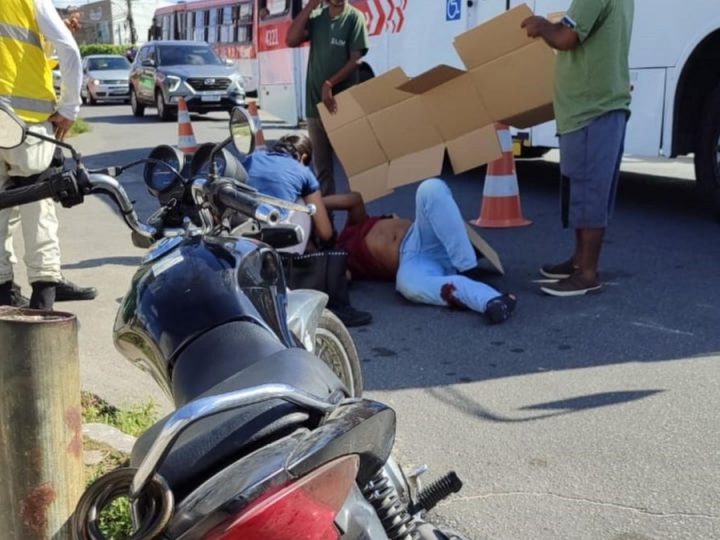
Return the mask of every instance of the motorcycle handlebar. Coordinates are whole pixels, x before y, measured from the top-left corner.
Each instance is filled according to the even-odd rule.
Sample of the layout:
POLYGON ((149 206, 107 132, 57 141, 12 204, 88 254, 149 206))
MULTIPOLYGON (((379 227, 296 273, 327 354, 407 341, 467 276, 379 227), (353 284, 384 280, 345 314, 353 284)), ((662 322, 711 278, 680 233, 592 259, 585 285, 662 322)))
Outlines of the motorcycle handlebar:
POLYGON ((141 222, 136 213, 132 202, 124 189, 116 179, 108 175, 96 173, 88 174, 88 178, 92 193, 106 193, 115 201, 126 223, 137 236, 149 240, 153 240, 157 234, 156 229, 141 222))
POLYGON ((47 181, 21 187, 6 190, 0 193, 0 209, 4 209, 22 205, 48 198, 53 198, 55 194, 51 181, 47 181))
POLYGON ((281 216, 279 210, 270 205, 258 200, 251 195, 245 193, 235 188, 229 183, 222 183, 215 188, 214 198, 223 206, 264 223, 274 225, 280 221, 281 216))

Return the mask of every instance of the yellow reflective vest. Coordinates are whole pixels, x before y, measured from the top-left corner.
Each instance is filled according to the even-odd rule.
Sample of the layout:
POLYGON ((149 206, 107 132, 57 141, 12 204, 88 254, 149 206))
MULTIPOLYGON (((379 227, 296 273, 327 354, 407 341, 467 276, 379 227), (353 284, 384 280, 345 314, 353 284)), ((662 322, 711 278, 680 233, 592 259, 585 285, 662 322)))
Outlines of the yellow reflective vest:
POLYGON ((43 48, 43 40, 37 20, 34 0, 1 0, 0 7, 0 101, 9 104, 22 119, 31 123, 45 122, 55 112, 56 98, 53 86, 52 72, 43 48))

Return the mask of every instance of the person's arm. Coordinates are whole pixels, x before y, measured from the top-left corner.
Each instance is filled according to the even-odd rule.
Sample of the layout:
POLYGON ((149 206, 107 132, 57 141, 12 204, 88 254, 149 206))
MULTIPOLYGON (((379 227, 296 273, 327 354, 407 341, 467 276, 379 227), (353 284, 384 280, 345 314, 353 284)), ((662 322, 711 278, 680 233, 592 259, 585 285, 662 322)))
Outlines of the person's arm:
POLYGON ((557 50, 564 51, 574 50, 580 43, 579 37, 576 31, 563 23, 552 23, 543 17, 537 16, 533 16, 523 21, 522 28, 526 29, 528 36, 533 38, 540 37, 551 47, 557 50))
POLYGON ((350 52, 348 61, 342 68, 323 83, 321 95, 322 101, 331 113, 337 112, 337 104, 334 97, 333 87, 343 82, 355 72, 360 61, 367 53, 369 45, 369 40, 367 32, 367 28, 364 17, 358 15, 350 32, 348 41, 348 45, 350 52))
POLYGON ((350 53, 350 57, 347 63, 336 73, 324 82, 322 88, 322 101, 331 113, 335 113, 337 110, 337 106, 333 92, 333 87, 338 84, 344 81, 355 71, 360 60, 365 55, 360 51, 354 51, 350 53))
POLYGON ((341 210, 348 210, 348 215, 347 224, 352 225, 361 223, 366 220, 368 216, 364 202, 360 193, 354 192, 349 193, 330 195, 323 197, 324 204, 328 211, 341 210))
POLYGON ((323 242, 327 242, 331 240, 334 232, 332 224, 329 217, 327 209, 323 201, 323 198, 320 191, 318 190, 304 197, 306 203, 315 205, 316 211, 312 218, 314 232, 323 242))
POLYGON ((62 140, 71 127, 79 112, 80 104, 80 91, 82 84, 81 56, 77 45, 70 31, 59 15, 51 0, 35 0, 38 25, 44 36, 54 45, 59 59, 62 82, 60 99, 56 114, 49 119, 54 124, 57 138, 62 140))
POLYGON ((286 45, 292 48, 300 46, 309 39, 308 22, 309 22, 311 13, 320 5, 320 0, 309 0, 307 4, 293 21, 286 37, 286 45))
POLYGON ((609 0, 574 0, 561 22, 554 24, 542 17, 531 17, 523 21, 522 25, 527 31, 529 37, 541 37, 552 47, 561 51, 570 51, 576 48, 590 36, 609 7, 609 0))

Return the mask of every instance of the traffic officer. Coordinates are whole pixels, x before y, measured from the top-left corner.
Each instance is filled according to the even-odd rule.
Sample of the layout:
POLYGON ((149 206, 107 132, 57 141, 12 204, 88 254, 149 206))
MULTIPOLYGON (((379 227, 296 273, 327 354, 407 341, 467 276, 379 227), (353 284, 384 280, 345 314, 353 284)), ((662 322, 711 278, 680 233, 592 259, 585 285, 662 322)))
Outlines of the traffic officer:
MULTIPOLYGON (((28 125, 31 131, 62 140, 73 125, 79 111, 82 76, 80 53, 73 37, 54 6, 52 0, 3 0, 0 16, 0 101, 10 106, 28 125), (56 99, 50 65, 43 48, 43 38, 53 43, 59 59, 62 82, 60 100, 56 99)), ((53 201, 47 199, 15 208, 0 210, 0 305, 11 305, 13 276, 12 253, 7 248, 12 232, 8 222, 19 212, 25 246, 25 263, 32 290, 30 308, 51 310, 55 301, 56 285, 62 281, 57 219, 53 201)), ((31 136, 19 147, 9 150, 0 150, 0 189, 10 181, 17 182, 43 172, 50 166, 56 146, 31 136)))

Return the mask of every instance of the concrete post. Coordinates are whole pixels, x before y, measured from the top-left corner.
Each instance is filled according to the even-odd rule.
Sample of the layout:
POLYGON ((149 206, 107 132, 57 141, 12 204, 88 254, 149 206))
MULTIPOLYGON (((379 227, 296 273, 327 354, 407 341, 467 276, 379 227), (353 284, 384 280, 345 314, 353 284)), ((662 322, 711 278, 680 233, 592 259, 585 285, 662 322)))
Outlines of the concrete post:
POLYGON ((67 313, 35 311, 0 307, 0 537, 10 540, 71 540, 69 521, 84 487, 82 423, 76 316, 67 313))

